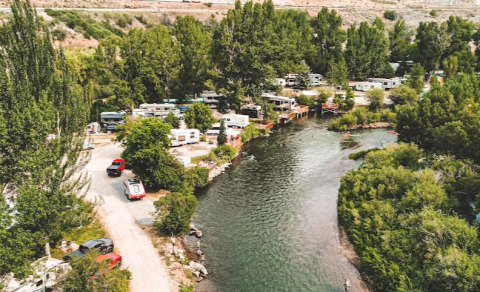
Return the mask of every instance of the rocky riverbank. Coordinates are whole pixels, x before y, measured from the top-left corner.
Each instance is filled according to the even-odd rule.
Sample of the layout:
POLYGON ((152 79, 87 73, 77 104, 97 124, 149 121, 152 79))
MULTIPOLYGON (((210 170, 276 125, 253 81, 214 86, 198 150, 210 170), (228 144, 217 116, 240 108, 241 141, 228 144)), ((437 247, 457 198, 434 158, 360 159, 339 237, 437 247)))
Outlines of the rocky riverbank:
POLYGON ((358 124, 353 126, 349 128, 349 130, 368 129, 388 128, 390 128, 394 126, 390 123, 386 122, 375 122, 377 123, 364 124, 360 125, 358 124))

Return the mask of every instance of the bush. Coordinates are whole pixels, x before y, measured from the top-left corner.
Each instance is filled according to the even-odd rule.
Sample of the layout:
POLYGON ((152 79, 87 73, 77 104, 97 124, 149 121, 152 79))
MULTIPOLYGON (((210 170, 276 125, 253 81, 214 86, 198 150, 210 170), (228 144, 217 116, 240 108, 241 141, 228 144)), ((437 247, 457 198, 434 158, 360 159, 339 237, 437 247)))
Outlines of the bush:
POLYGON ((332 122, 332 123, 328 128, 329 130, 340 131, 346 131, 353 126, 357 124, 357 117, 351 113, 347 113, 340 118, 332 122))
POLYGON ((437 15, 437 10, 432 10, 431 9, 430 14, 432 17, 436 17, 437 15))
POLYGON ((59 41, 63 41, 66 37, 66 33, 67 34, 65 30, 57 28, 58 29, 53 30, 52 35, 55 39, 59 41))
POLYGON ((397 17, 396 12, 397 11, 388 11, 388 10, 384 12, 384 18, 390 20, 395 21, 396 17, 397 17))
POLYGON ((148 26, 148 22, 146 18, 147 17, 142 16, 144 15, 138 15, 140 16, 135 16, 136 19, 145 26, 148 26))
POLYGON ((242 140, 243 143, 245 143, 261 135, 262 135, 262 130, 261 130, 255 126, 257 125, 253 123, 251 123, 245 127, 244 132, 241 133, 240 136, 242 140))
POLYGON ((380 111, 384 104, 384 95, 385 93, 383 89, 377 88, 376 89, 372 89, 366 92, 366 99, 370 101, 369 109, 370 111, 374 111, 376 112, 380 111))
POLYGON ((197 199, 192 194, 186 195, 179 193, 171 193, 154 202, 157 213, 154 224, 155 227, 168 234, 183 235, 187 234, 190 229, 191 218, 195 212, 199 204, 197 199))
POLYGON ((381 150, 378 148, 371 148, 373 149, 364 150, 354 153, 352 153, 347 157, 352 160, 357 160, 365 158, 366 155, 371 152, 381 150))
POLYGON ((131 25, 132 23, 132 17, 126 14, 115 14, 116 19, 116 23, 119 27, 124 28, 128 25, 131 25))
POLYGON ((164 118, 163 122, 171 125, 173 129, 179 129, 180 124, 180 120, 179 119, 173 112, 169 112, 167 116, 164 118))
POLYGON ((297 101, 299 105, 305 105, 309 107, 310 108, 315 108, 315 98, 310 97, 303 95, 301 95, 297 97, 297 101))

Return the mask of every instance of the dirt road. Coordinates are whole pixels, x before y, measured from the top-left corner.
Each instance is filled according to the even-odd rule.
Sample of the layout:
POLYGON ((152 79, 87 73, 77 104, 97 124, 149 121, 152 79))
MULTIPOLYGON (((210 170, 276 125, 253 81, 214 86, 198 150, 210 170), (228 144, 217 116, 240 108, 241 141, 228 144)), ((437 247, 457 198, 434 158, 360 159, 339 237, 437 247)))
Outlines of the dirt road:
MULTIPOLYGON (((138 224, 150 224, 153 219, 150 213, 155 210, 152 201, 147 199, 129 202, 124 195, 123 181, 132 176, 131 171, 125 171, 120 178, 107 177, 105 170, 113 159, 120 157, 122 150, 119 145, 110 143, 92 150, 92 158, 86 168, 92 178, 92 184, 87 196, 88 200, 100 199, 102 203, 99 209, 101 219, 113 240, 117 250, 123 256, 123 266, 129 269, 132 273, 132 280, 129 289, 134 292, 169 292, 178 290, 171 281, 167 273, 166 266, 153 246, 151 240, 138 224)), ((94 142, 102 142, 97 137, 94 142)))

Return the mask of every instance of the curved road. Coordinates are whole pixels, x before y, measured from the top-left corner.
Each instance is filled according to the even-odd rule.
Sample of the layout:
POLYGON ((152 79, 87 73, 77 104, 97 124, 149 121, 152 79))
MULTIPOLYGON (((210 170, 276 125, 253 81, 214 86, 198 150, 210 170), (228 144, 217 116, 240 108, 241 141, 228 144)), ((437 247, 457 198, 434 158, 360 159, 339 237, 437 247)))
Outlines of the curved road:
MULTIPOLYGON (((129 291, 138 292, 168 292, 178 290, 170 279, 165 264, 161 259, 150 238, 141 228, 141 224, 150 224, 154 220, 150 213, 154 211, 153 202, 147 199, 129 202, 124 195, 123 180, 133 176, 130 171, 125 171, 120 178, 106 176, 106 169, 115 158, 119 158, 122 151, 118 144, 110 143, 104 146, 100 146, 93 150, 91 159, 86 168, 92 179, 90 188, 87 195, 87 200, 100 200, 99 215, 109 235, 113 240, 116 248, 123 258, 123 265, 131 271, 132 277, 129 291)), ((100 142, 100 136, 96 136, 95 142, 100 142)))

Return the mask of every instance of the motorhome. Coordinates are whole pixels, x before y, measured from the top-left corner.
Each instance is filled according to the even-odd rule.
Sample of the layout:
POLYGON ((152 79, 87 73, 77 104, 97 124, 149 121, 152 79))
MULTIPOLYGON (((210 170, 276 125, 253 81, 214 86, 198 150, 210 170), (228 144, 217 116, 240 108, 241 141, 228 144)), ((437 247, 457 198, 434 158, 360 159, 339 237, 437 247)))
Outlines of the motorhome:
POLYGON ((101 122, 105 124, 114 124, 123 121, 126 116, 126 112, 124 111, 121 111, 117 112, 103 112, 100 114, 101 122))
POLYGON ((166 116, 171 112, 177 116, 180 115, 180 110, 173 104, 158 104, 155 103, 151 104, 142 104, 140 105, 140 109, 144 110, 146 116, 162 117, 166 116))
MULTIPOLYGON (((192 103, 197 102, 204 103, 204 102, 203 98, 191 98, 187 100, 184 100, 184 103, 192 103)), ((167 99, 162 103, 167 104, 181 104, 182 102, 176 99, 167 99)))
MULTIPOLYGON (((220 131, 219 128, 219 124, 215 125, 214 123, 214 127, 206 132, 206 138, 210 140, 216 140, 218 136, 220 131)), ((226 131, 226 136, 228 137, 235 138, 241 134, 241 131, 232 129, 231 128, 227 128, 226 131)))
POLYGON ((134 109, 133 112, 133 118, 145 117, 145 111, 142 109, 134 109))
POLYGON ((382 83, 368 82, 359 82, 355 84, 355 88, 354 89, 358 91, 369 91, 369 90, 378 88, 383 89, 383 85, 382 83))
POLYGON ((286 80, 282 78, 276 78, 276 82, 274 83, 277 85, 281 85, 279 86, 285 87, 286 83, 286 80))
POLYGON ((219 102, 219 98, 223 96, 212 91, 204 91, 200 96, 204 101, 205 104, 212 105, 216 104, 219 102))
POLYGON ((284 79, 285 79, 285 85, 283 86, 287 86, 291 87, 295 85, 295 81, 297 76, 299 75, 297 74, 287 74, 284 79))
POLYGON ((18 280, 14 278, 13 274, 10 274, 2 290, 8 292, 36 292, 45 291, 48 289, 53 288, 58 281, 66 277, 71 268, 69 264, 54 258, 45 257, 36 261, 31 265, 34 271, 34 274, 23 280, 18 280))
POLYGON ((247 115, 231 114, 227 114, 222 117, 223 120, 226 127, 245 128, 249 123, 249 116, 247 115))
POLYGON ((93 123, 89 123, 85 128, 85 133, 88 134, 99 134, 97 133, 101 132, 101 126, 100 124, 96 122, 91 122, 93 123))
POLYGON ((393 79, 379 78, 371 78, 367 81, 374 83, 381 83, 383 89, 388 90, 399 86, 402 84, 401 80, 397 78, 393 79))
POLYGON ((296 104, 295 99, 281 96, 277 96, 272 94, 262 94, 262 98, 270 103, 274 104, 273 110, 278 111, 285 111, 292 110, 295 108, 296 104))
POLYGON ((321 84, 322 79, 322 75, 321 74, 317 74, 313 73, 315 74, 310 74, 311 80, 311 85, 314 86, 322 86, 322 82, 321 84))
POLYGON ((246 115, 247 115, 251 118, 260 118, 262 115, 261 106, 259 105, 255 105, 251 104, 253 105, 246 105, 241 108, 241 114, 246 115))
POLYGON ((200 133, 198 129, 171 129, 171 136, 170 134, 172 146, 179 146, 189 144, 199 143, 200 141, 200 133))

